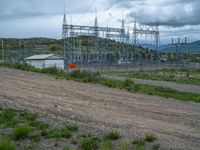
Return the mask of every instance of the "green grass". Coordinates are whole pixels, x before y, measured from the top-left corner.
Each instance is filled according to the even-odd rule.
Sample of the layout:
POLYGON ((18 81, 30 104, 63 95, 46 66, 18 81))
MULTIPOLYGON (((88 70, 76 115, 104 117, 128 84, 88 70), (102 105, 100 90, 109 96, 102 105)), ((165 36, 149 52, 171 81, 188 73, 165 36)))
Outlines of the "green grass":
MULTIPOLYGON (((101 78, 99 77, 99 73, 93 73, 85 71, 81 72, 82 71, 76 71, 70 74, 61 70, 59 70, 55 68, 39 69, 29 66, 25 64, 5 64, 0 63, 0 65, 12 68, 15 68, 27 71, 37 72, 42 73, 49 74, 55 77, 61 77, 68 80, 72 80, 80 82, 89 83, 94 83, 99 84, 112 88, 126 89, 127 91, 135 93, 140 93, 150 95, 154 95, 167 98, 171 98, 186 101, 200 102, 200 94, 190 93, 186 92, 182 92, 169 88, 161 87, 146 85, 137 84, 130 80, 123 81, 119 81, 108 79, 101 78)), ((200 71, 197 70, 196 72, 198 75, 200 71)))
POLYGON ((98 148, 99 140, 98 138, 90 135, 82 137, 81 141, 80 142, 80 147, 84 150, 96 150, 98 148))
POLYGON ((159 150, 160 149, 160 145, 157 144, 152 146, 152 150, 159 150))
POLYGON ((73 132, 77 132, 79 128, 77 125, 73 124, 68 124, 70 125, 66 125, 65 128, 70 131, 73 132))
POLYGON ((109 139, 105 139, 103 142, 103 144, 101 145, 99 150, 111 150, 111 141, 109 139))
POLYGON ((141 139, 135 140, 134 139, 133 144, 136 145, 136 150, 146 150, 145 145, 145 140, 143 138, 139 138, 141 139))
POLYGON ((10 139, 6 138, 0 138, 0 150, 15 150, 15 146, 10 139))
POLYGON ((163 70, 145 71, 115 71, 105 72, 101 72, 101 74, 105 74, 117 76, 132 78, 138 79, 155 80, 164 81, 168 81, 180 83, 187 84, 200 85, 200 68, 199 70, 191 69, 185 70, 165 69, 161 69, 163 70))
POLYGON ((157 137, 155 135, 151 134, 146 134, 144 138, 145 140, 145 141, 149 142, 153 142, 157 140, 157 137))
POLYGON ((13 127, 19 122, 19 118, 17 116, 16 112, 12 109, 8 109, 0 111, 0 125, 2 125, 4 127, 13 127))
MULTIPOLYGON (((55 146, 59 146, 57 141, 61 141, 65 139, 70 140, 72 145, 76 145, 83 150, 97 150, 95 149, 104 150, 111 150, 116 142, 112 141, 121 138, 120 134, 115 131, 108 132, 105 136, 100 135, 98 136, 94 136, 90 133, 79 135, 79 127, 75 124, 68 124, 63 126, 63 128, 55 128, 48 124, 38 120, 38 115, 25 111, 10 109, 4 109, 0 108, 1 120, 3 115, 8 121, 13 120, 13 118, 18 118, 18 122, 17 127, 7 127, 8 130, 12 129, 12 133, 5 133, 1 135, 0 140, 0 150, 10 150, 15 149, 15 145, 12 143, 18 143, 22 148, 28 147, 29 150, 33 145, 22 145, 27 140, 31 140, 34 144, 42 140, 51 139, 57 140, 55 146), (10 141, 13 140, 14 142, 10 141)), ((160 148, 159 145, 152 145, 155 140, 157 140, 156 136, 151 134, 147 134, 142 138, 133 142, 137 150, 144 150, 146 141, 150 144, 151 141, 152 150, 157 150, 160 148)), ((127 150, 129 145, 127 144, 122 144, 118 146, 116 144, 116 149, 121 150, 127 150)), ((72 147, 65 148, 69 150, 75 149, 72 147)), ((0 127, 0 131, 1 129, 3 127, 0 127)))
POLYGON ((37 120, 32 120, 31 122, 30 120, 28 124, 33 127, 39 130, 45 130, 50 128, 49 124, 47 123, 42 122, 37 120))
MULTIPOLYGON (((131 143, 134 143, 132 144, 136 146, 136 150, 146 150, 146 142, 151 143, 155 142, 155 141, 159 139, 154 135, 152 134, 145 134, 144 138, 140 138, 135 140, 131 143)), ((153 145, 152 148, 152 150, 157 150, 161 147, 158 145, 153 145)))
POLYGON ((47 138, 55 138, 59 139, 60 138, 64 138, 68 139, 72 137, 73 136, 73 132, 72 132, 66 128, 60 128, 62 129, 55 128, 53 129, 51 129, 43 131, 42 136, 46 137, 47 138))
POLYGON ((29 134, 32 132, 32 128, 29 126, 25 125, 25 126, 18 127, 13 129, 13 137, 15 140, 19 140, 23 139, 28 138, 29 134))
POLYGON ((111 132, 104 136, 106 137, 103 138, 111 140, 116 140, 120 138, 120 133, 116 132, 117 131, 113 131, 111 132))
POLYGON ((75 150, 75 149, 71 147, 68 147, 64 150, 75 150))
POLYGON ((119 146, 119 150, 128 150, 128 144, 126 143, 121 144, 119 146))
POLYGON ((28 121, 35 121, 38 116, 36 115, 38 114, 33 114, 26 111, 24 111, 20 113, 20 117, 22 117, 26 119, 28 121))

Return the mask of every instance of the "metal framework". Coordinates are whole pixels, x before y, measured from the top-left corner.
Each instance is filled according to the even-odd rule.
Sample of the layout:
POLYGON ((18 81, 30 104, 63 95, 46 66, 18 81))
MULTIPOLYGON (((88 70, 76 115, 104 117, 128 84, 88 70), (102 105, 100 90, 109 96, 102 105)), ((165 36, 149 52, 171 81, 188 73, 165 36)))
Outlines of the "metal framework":
POLYGON ((122 46, 117 48, 117 51, 120 56, 119 59, 123 57, 121 56, 122 52, 123 54, 127 52, 125 46, 126 45, 138 45, 139 43, 139 35, 146 35, 146 37, 149 35, 154 38, 154 42, 155 48, 157 48, 159 44, 160 39, 159 34, 159 30, 158 26, 148 26, 137 25, 136 20, 134 23, 134 27, 132 28, 125 28, 125 22, 123 19, 121 24, 121 28, 117 28, 103 27, 98 26, 98 21, 96 16, 95 19, 94 26, 85 26, 79 25, 67 24, 66 15, 64 14, 62 29, 62 37, 64 44, 64 50, 65 66, 71 62, 72 62, 72 56, 75 54, 79 55, 83 54, 83 48, 80 43, 79 37, 84 36, 90 38, 88 37, 92 37, 96 40, 95 41, 92 47, 94 53, 92 54, 97 53, 100 55, 102 55, 110 52, 105 48, 108 46, 109 42, 114 41, 118 43, 123 43, 122 46), (104 39, 104 46, 100 45, 100 40, 104 39))

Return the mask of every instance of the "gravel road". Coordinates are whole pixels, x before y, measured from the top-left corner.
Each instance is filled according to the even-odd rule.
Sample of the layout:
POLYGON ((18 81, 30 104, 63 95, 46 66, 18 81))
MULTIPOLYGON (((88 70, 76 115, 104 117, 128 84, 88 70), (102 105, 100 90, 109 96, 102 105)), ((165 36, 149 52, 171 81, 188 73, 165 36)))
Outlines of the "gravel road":
POLYGON ((21 71, 12 69, 0 68, 0 105, 6 105, 12 107, 23 108, 47 114, 57 119, 76 122, 80 125, 94 128, 97 130, 119 130, 125 139, 129 140, 140 137, 147 133, 152 133, 158 136, 161 149, 176 149, 199 150, 200 146, 200 103, 186 102, 171 99, 167 99, 155 96, 150 96, 131 93, 121 90, 104 87, 100 85, 79 83, 78 82, 54 79, 53 77, 35 73, 21 71))
POLYGON ((200 86, 195 85, 181 84, 176 83, 172 82, 162 81, 151 80, 137 79, 122 77, 107 75, 102 75, 102 77, 110 79, 119 80, 123 80, 130 79, 134 81, 135 81, 135 83, 146 85, 158 86, 171 88, 182 92, 187 92, 200 94, 200 86))

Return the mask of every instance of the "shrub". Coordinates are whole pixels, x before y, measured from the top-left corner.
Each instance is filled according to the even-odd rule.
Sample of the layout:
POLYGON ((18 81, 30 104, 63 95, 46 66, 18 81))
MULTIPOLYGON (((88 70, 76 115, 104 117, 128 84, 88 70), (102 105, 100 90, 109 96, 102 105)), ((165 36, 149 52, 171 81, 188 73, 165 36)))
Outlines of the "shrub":
POLYGON ((14 144, 11 142, 12 141, 6 138, 0 138, 0 150, 15 150, 15 147, 14 144))
POLYGON ((65 128, 61 128, 63 129, 55 129, 45 130, 42 132, 42 136, 44 136, 48 138, 64 138, 68 139, 72 137, 73 136, 72 132, 65 128))
POLYGON ((23 139, 28 137, 32 130, 33 129, 29 126, 20 126, 22 127, 14 128, 13 131, 13 137, 16 141, 17 140, 23 139))
POLYGON ((30 121, 29 124, 31 126, 37 128, 35 129, 44 130, 49 129, 49 127, 50 127, 48 123, 44 123, 40 121, 34 120, 32 121, 30 121))
POLYGON ((4 109, 0 115, 0 124, 1 124, 5 127, 14 127, 18 122, 18 120, 17 115, 13 109, 5 109, 5 111, 4 109))
POLYGON ((134 139, 133 144, 139 146, 140 145, 144 146, 145 144, 145 140, 141 138, 136 140, 135 141, 134 139))
POLYGON ((137 140, 135 140, 134 139, 133 144, 136 145, 136 150, 146 150, 145 145, 145 140, 141 138, 137 140))
POLYGON ((94 150, 98 148, 98 138, 97 137, 90 136, 82 138, 80 144, 82 145, 80 145, 83 150, 94 150))
POLYGON ((120 138, 120 134, 118 132, 114 131, 109 133, 105 136, 105 139, 114 140, 116 140, 120 138))
POLYGON ((103 141, 103 143, 100 148, 100 150, 111 150, 111 144, 110 140, 106 139, 103 141))
POLYGON ((152 150, 159 150, 160 149, 160 145, 153 145, 152 150))
POLYGON ((68 124, 70 125, 66 125, 65 128, 70 131, 74 132, 78 131, 78 126, 74 124, 68 124))
POLYGON ((38 115, 27 112, 21 112, 20 115, 20 117, 22 117, 26 119, 28 121, 35 121, 37 117, 37 116, 38 115))
POLYGON ((157 138, 155 135, 151 134, 146 134, 144 140, 145 138, 145 141, 149 142, 153 142, 158 139, 157 138))
POLYGON ((119 147, 119 150, 128 150, 128 144, 124 143, 125 144, 121 144, 119 147))
POLYGON ((70 147, 69 147, 64 150, 76 150, 74 148, 70 147))

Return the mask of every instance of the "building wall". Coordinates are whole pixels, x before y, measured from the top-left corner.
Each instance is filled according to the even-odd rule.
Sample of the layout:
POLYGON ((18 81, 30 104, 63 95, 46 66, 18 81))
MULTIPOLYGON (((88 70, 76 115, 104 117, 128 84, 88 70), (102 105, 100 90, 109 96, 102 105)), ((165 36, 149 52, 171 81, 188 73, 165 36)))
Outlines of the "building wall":
POLYGON ((59 69, 64 69, 64 60, 27 60, 26 62, 27 64, 35 67, 40 69, 45 68, 55 67, 59 69))
POLYGON ((45 60, 45 68, 54 67, 55 67, 59 69, 64 69, 64 60, 45 60))
POLYGON ((45 67, 45 60, 27 60, 26 62, 27 64, 35 67, 41 69, 45 67))

